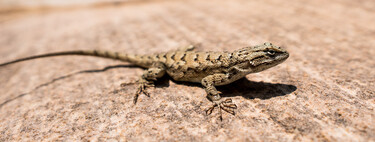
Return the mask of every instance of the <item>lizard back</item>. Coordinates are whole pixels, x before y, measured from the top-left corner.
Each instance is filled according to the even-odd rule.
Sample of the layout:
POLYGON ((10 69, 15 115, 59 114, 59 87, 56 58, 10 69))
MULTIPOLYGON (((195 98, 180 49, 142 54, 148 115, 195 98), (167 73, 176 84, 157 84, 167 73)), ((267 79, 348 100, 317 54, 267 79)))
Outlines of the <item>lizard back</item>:
POLYGON ((172 52, 162 53, 150 56, 144 56, 143 64, 149 67, 155 62, 160 62, 164 64, 166 68, 166 72, 175 80, 179 81, 200 82, 205 76, 217 73, 226 72, 226 69, 232 65, 232 59, 233 55, 229 52, 211 52, 183 51, 170 51, 172 52))

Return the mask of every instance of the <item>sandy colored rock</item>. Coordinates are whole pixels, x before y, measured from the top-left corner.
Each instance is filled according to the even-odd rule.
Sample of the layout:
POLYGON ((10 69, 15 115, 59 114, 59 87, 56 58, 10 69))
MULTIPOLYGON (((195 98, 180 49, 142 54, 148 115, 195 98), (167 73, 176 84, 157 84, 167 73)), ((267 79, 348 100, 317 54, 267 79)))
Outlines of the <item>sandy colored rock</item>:
POLYGON ((90 140, 97 141, 123 140, 134 141, 146 140, 153 141, 327 141, 375 141, 375 23, 375 2, 342 0, 326 1, 321 0, 309 1, 279 1, 275 0, 257 1, 238 0, 230 1, 211 0, 209 1, 146 1, 55 9, 9 11, 0 13, 0 63, 21 57, 49 52, 79 49, 98 49, 141 54, 161 52, 175 49, 190 44, 200 45, 197 50, 208 51, 234 50, 246 46, 269 42, 285 47, 290 53, 290 57, 285 63, 263 72, 251 75, 230 85, 218 88, 227 97, 231 97, 238 106, 237 115, 225 114, 222 122, 217 119, 217 111, 207 117, 203 110, 212 104, 206 99, 204 89, 195 84, 174 82, 167 77, 158 82, 156 88, 151 90, 151 97, 141 96, 137 105, 132 104, 133 95, 137 89, 135 85, 120 88, 122 82, 134 82, 143 71, 127 63, 99 58, 70 56, 34 60, 0 68, 0 141, 53 141, 57 140, 68 141, 90 140))

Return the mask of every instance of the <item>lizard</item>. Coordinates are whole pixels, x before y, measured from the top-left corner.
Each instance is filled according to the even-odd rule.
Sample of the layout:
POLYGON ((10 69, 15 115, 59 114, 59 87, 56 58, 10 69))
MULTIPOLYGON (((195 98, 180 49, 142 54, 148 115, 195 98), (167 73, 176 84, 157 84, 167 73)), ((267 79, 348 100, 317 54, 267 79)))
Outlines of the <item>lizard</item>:
POLYGON ((219 109, 219 117, 222 121, 222 110, 235 116, 235 110, 237 106, 230 98, 226 99, 222 99, 221 92, 217 91, 216 86, 226 85, 246 76, 247 74, 260 72, 267 69, 275 66, 283 62, 289 57, 289 53, 284 48, 271 44, 273 43, 266 42, 266 43, 254 46, 250 46, 239 49, 232 52, 226 51, 217 52, 212 51, 202 52, 194 51, 195 46, 190 46, 174 51, 148 55, 139 55, 105 51, 95 50, 82 50, 66 51, 43 54, 23 58, 0 64, 0 67, 19 62, 33 59, 56 56, 73 55, 79 55, 100 57, 124 61, 146 69, 141 77, 136 82, 130 83, 122 83, 121 87, 132 84, 138 84, 138 88, 133 99, 133 103, 136 105, 139 95, 143 94, 149 97, 150 95, 146 88, 154 87, 154 82, 160 78, 167 74, 175 81, 181 81, 199 83, 204 87, 207 95, 206 97, 212 102, 212 106, 208 107, 205 111, 207 115, 210 115, 216 107, 219 109))

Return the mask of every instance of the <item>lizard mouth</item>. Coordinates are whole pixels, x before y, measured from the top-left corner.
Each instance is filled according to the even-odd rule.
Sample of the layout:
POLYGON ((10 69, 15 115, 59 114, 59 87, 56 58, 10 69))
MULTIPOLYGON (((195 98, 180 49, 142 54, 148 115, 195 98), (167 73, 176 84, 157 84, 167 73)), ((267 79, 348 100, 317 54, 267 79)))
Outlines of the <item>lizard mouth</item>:
POLYGON ((271 67, 275 66, 276 65, 270 62, 264 62, 256 64, 253 63, 248 61, 244 61, 246 62, 239 63, 237 66, 237 68, 241 70, 242 72, 253 73, 262 71, 271 67))
POLYGON ((286 52, 282 53, 280 53, 276 55, 269 57, 271 56, 261 56, 249 61, 249 66, 253 68, 259 67, 263 67, 268 68, 275 66, 285 61, 289 56, 290 55, 286 52))
POLYGON ((278 65, 272 62, 266 62, 255 64, 251 64, 253 63, 249 62, 249 69, 253 69, 251 70, 258 72, 272 67, 276 65, 278 65))

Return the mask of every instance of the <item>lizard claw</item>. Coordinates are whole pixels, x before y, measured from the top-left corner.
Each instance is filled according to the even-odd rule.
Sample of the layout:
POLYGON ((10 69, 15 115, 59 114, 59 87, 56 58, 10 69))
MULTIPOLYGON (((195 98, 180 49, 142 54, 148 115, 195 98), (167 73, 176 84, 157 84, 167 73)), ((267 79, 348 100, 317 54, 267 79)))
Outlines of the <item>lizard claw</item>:
POLYGON ((222 119, 222 110, 224 110, 224 111, 233 115, 235 115, 235 111, 233 110, 237 109, 237 105, 232 102, 232 99, 227 99, 223 101, 213 102, 214 103, 213 106, 209 107, 206 111, 206 114, 209 115, 213 112, 213 111, 217 106, 219 109, 219 117, 222 122, 223 117, 222 119))
POLYGON ((148 81, 144 79, 141 79, 135 82, 127 83, 123 83, 122 82, 121 87, 127 86, 125 85, 139 84, 138 87, 138 88, 134 96, 133 103, 136 104, 139 96, 141 94, 147 95, 145 96, 150 97, 150 95, 148 91, 146 89, 149 87, 153 87, 155 86, 152 81, 148 81))
POLYGON ((119 86, 124 87, 128 85, 132 85, 137 83, 139 82, 131 82, 127 83, 121 83, 121 85, 119 86))

